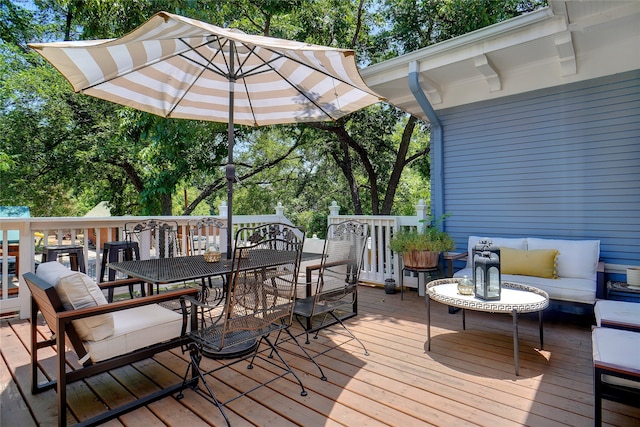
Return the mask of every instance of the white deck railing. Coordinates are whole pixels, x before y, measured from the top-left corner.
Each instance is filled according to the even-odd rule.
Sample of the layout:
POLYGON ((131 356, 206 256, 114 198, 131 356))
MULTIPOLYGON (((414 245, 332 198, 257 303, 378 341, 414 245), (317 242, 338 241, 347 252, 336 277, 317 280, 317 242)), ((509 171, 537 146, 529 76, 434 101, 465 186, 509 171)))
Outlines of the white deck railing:
MULTIPOLYGON (((9 231, 18 231, 20 240, 16 243, 2 240, 0 258, 2 262, 0 269, 1 281, 0 315, 19 312, 21 318, 29 317, 29 294, 22 278, 22 273, 35 271, 36 262, 41 260, 41 250, 43 246, 72 244, 83 246, 86 273, 95 279, 101 276, 101 249, 105 242, 123 240, 125 223, 147 220, 151 218, 176 221, 182 230, 180 234, 182 254, 186 254, 186 250, 189 246, 188 242, 187 223, 204 217, 191 216, 155 217, 122 216, 118 217, 58 217, 4 218, 0 219, 0 229, 6 237, 9 231), (18 274, 13 274, 13 264, 18 274), (23 292, 13 292, 17 288, 23 292)), ((394 278, 399 281, 398 273, 400 269, 399 260, 388 248, 388 243, 393 231, 403 227, 414 227, 419 225, 421 220, 426 218, 426 208, 423 203, 417 205, 417 216, 373 216, 339 215, 339 208, 334 202, 328 217, 328 224, 353 219, 369 224, 370 234, 369 244, 365 256, 361 280, 368 283, 381 284, 388 278, 394 278)), ((234 215, 234 231, 246 226, 252 226, 272 222, 292 223, 284 216, 282 204, 278 204, 275 215, 234 215)), ((416 278, 405 278, 405 285, 417 287, 416 278)), ((222 206, 220 220, 227 216, 222 206)))

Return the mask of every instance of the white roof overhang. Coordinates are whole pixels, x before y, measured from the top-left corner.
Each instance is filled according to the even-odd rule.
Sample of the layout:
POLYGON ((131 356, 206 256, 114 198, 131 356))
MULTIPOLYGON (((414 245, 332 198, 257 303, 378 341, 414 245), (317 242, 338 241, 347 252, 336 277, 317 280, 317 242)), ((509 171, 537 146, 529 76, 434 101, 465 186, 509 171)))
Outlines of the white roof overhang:
POLYGON ((360 71, 368 86, 392 104, 424 120, 429 121, 409 88, 408 75, 412 65, 418 70, 420 84, 433 108, 438 110, 575 82, 640 69, 640 1, 577 1, 549 0, 550 6, 368 67, 360 71))

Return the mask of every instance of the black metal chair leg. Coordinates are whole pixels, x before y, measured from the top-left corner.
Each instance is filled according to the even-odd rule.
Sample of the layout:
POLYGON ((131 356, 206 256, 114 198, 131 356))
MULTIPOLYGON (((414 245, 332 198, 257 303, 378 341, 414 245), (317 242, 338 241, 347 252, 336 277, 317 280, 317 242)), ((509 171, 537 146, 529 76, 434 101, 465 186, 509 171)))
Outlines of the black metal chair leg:
MULTIPOLYGON (((195 344, 190 344, 190 358, 191 360, 187 368, 183 381, 183 385, 181 390, 176 397, 177 401, 184 397, 183 391, 186 386, 190 368, 197 373, 198 378, 201 380, 209 395, 211 403, 215 404, 221 413, 228 427, 232 426, 222 406, 209 386, 199 366, 202 358, 200 348, 195 344)), ((191 388, 195 390, 199 387, 195 381, 191 388)))
POLYGON ((315 364, 318 369, 320 373, 320 379, 323 381, 327 381, 327 378, 324 373, 322 369, 315 360, 307 351, 304 347, 301 346, 295 337, 288 328, 286 330, 289 335, 300 349, 304 352, 307 357, 315 364))
MULTIPOLYGON (((286 328, 287 334, 291 337, 283 341, 286 342, 292 339, 295 343, 303 352, 306 356, 309 359, 315 364, 318 369, 320 373, 320 379, 323 381, 327 381, 327 378, 324 373, 322 369, 315 360, 303 346, 299 342, 295 336, 292 333, 289 328, 286 328)), ((276 347, 280 341, 280 337, 283 330, 279 330, 275 340, 276 347)), ((273 357, 273 350, 271 350, 268 357, 271 358, 273 357)), ((301 323, 299 319, 299 323, 301 323)))
POLYGON ((305 324, 302 322, 301 317, 300 317, 296 315, 295 317, 297 322, 299 323, 303 330, 305 330, 306 339, 305 340, 305 344, 310 344, 309 337, 309 333, 307 328, 305 324))
MULTIPOLYGON (((320 325, 324 325, 329 314, 329 312, 326 312, 320 324, 320 325)), ((314 334, 314 339, 317 339, 321 328, 319 328, 315 331, 317 332, 314 334)), ((344 325, 343 326, 344 328, 344 325)))
POLYGON ((275 353, 286 368, 287 372, 293 375, 298 382, 301 388, 300 396, 305 396, 308 394, 304 387, 303 383, 297 375, 289 365, 280 354, 274 345, 268 338, 266 335, 261 338, 270 346, 274 353, 275 353))
MULTIPOLYGON (((264 336, 260 338, 260 341, 253 352, 253 354, 249 362, 248 369, 253 369, 253 363, 259 352, 260 344, 261 341, 264 340, 266 341, 266 336, 265 338, 264 336)), ((273 345, 272 348, 270 356, 271 358, 274 351, 273 345)))
POLYGON ((341 319, 339 319, 336 314, 332 312, 328 312, 344 329, 352 338, 358 342, 363 349, 365 354, 363 355, 368 356, 369 354, 364 345, 344 324, 341 319))

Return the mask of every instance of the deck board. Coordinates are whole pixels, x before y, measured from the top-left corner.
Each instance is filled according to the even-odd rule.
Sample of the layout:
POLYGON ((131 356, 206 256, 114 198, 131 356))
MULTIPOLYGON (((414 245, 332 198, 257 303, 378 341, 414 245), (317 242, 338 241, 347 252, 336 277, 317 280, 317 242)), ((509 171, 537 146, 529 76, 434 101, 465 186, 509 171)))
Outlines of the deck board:
MULTIPOLYGON (((281 343, 282 354, 302 380, 309 395, 301 397, 298 383, 289 375, 228 404, 226 411, 233 426, 274 425, 283 426, 306 425, 341 426, 423 425, 540 426, 592 426, 593 404, 590 323, 572 316, 550 313, 545 320, 544 350, 539 349, 537 316, 521 316, 519 326, 520 376, 514 376, 512 322, 510 315, 467 312, 467 330, 462 330, 461 313, 449 314, 445 305, 432 303, 432 343, 430 352, 426 352, 426 314, 424 300, 414 292, 407 292, 402 302, 399 294, 387 296, 382 289, 362 286, 359 291, 359 315, 346 321, 371 353, 366 357, 358 343, 351 341, 316 358, 329 380, 321 382, 317 369, 292 342, 281 343)), ((179 381, 187 367, 188 355, 175 349, 69 386, 69 425, 99 413, 104 407, 128 401, 179 381)), ((2 321, 0 375, 3 390, 0 417, 3 425, 56 425, 56 394, 53 389, 34 396, 30 394, 29 363, 29 321, 2 321)), ((222 425, 224 421, 218 410, 204 398, 191 390, 186 390, 181 400, 169 397, 127 414, 104 425, 160 425, 179 426, 222 425)), ((207 376, 219 400, 226 400, 273 374, 275 367, 259 360, 251 371, 242 363, 207 376)), ((640 426, 640 409, 605 401, 603 419, 605 426, 640 426)), ((304 334, 298 340, 312 352, 322 351, 335 342, 344 342, 347 338, 333 331, 323 331, 318 339, 304 345, 304 334)), ((54 349, 42 349, 40 368, 52 376, 56 365, 54 349)), ((220 364, 217 360, 203 359, 202 368, 211 369, 220 364)), ((47 327, 39 324, 38 331, 43 338, 48 336, 47 327)), ((69 369, 77 368, 77 360, 70 354, 69 369)))

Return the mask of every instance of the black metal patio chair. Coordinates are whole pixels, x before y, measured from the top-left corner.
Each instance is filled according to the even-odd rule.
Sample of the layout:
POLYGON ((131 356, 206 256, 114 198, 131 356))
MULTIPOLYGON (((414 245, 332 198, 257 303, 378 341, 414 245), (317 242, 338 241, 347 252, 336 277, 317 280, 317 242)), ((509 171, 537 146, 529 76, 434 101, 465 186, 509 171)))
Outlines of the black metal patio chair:
POLYGON ((227 228, 226 221, 213 217, 208 217, 200 219, 188 221, 187 225, 189 238, 189 255, 202 255, 213 246, 217 247, 220 250, 225 249, 227 228))
MULTIPOLYGON (((233 266, 223 310, 189 297, 182 299, 183 315, 191 321, 192 332, 187 335, 193 341, 184 351, 190 351, 190 363, 185 374, 185 383, 191 379, 190 370, 200 379, 203 387, 193 387, 192 389, 217 406, 229 426, 229 421, 223 408, 227 404, 247 394, 288 374, 292 375, 300 386, 302 397, 307 394, 302 382, 281 355, 269 336, 274 332, 285 331, 294 342, 299 343, 289 330, 291 324, 297 278, 305 235, 301 229, 284 224, 266 224, 257 227, 241 229, 236 233, 236 244, 232 260, 233 266), (269 373, 270 378, 226 401, 222 402, 216 398, 209 374, 247 359, 252 370, 257 359, 282 369, 282 373, 269 373), (222 359, 232 358, 212 371, 204 372, 200 369, 200 362, 203 354, 222 359), (260 343, 264 343, 269 347, 261 348, 260 343)), ((183 397, 181 392, 176 398, 183 397)), ((298 344, 302 351, 307 352, 298 344)))
MULTIPOLYGON (((306 275, 307 285, 316 288, 311 290, 313 294, 304 298, 296 300, 293 314, 304 330, 306 337, 305 343, 309 344, 309 333, 315 333, 314 339, 317 339, 319 331, 337 324, 343 328, 349 338, 345 343, 354 340, 362 346, 365 355, 369 355, 366 348, 362 342, 353 334, 343 321, 357 315, 357 287, 368 237, 368 224, 355 221, 347 221, 336 224, 328 225, 323 254, 319 265, 308 266, 306 275)), ((317 355, 323 354, 336 347, 334 346, 322 351, 317 355)), ((324 374, 319 367, 322 380, 327 380, 324 374)))
MULTIPOLYGON (((207 252, 214 250, 220 252, 223 247, 226 247, 227 235, 227 228, 226 221, 213 217, 207 217, 202 219, 192 220, 187 223, 189 243, 189 255, 199 255, 206 256, 211 255, 207 252)), ((216 285, 213 278, 203 279, 202 292, 203 290, 202 301, 210 300, 210 304, 217 305, 223 301, 226 287, 227 279, 226 275, 222 275, 216 285), (204 279, 208 284, 208 290, 204 285, 204 279)))
MULTIPOLYGON (((137 222, 129 222, 125 223, 124 230, 127 241, 131 243, 135 243, 139 246, 140 259, 177 257, 181 255, 180 242, 178 237, 179 229, 177 221, 168 221, 156 219, 150 219, 137 222)), ((144 284, 141 289, 142 296, 145 296, 144 284)), ((155 292, 159 292, 159 287, 157 284, 155 292)))

